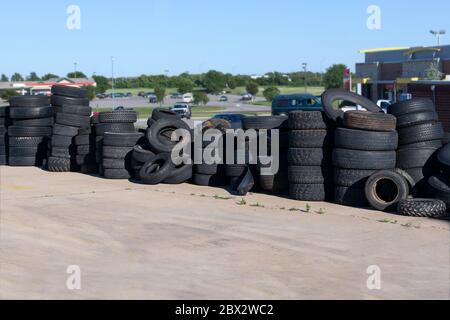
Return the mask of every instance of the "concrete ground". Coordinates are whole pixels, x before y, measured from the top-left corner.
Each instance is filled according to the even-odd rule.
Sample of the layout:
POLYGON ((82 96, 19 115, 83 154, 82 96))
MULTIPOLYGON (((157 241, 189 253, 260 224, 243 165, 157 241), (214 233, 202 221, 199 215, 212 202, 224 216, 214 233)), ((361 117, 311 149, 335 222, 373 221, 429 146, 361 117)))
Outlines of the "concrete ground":
POLYGON ((244 198, 231 196, 226 190, 188 185, 171 186, 167 185, 147 186, 124 181, 112 181, 76 173, 54 174, 35 168, 0 167, 0 299, 286 299, 449 299, 449 244, 450 240, 449 221, 410 218, 323 203, 312 203, 309 212, 305 203, 268 195, 252 194, 244 198), (67 290, 67 268, 71 265, 79 266, 81 271, 81 290, 67 290), (367 286, 367 268, 374 265, 380 268, 381 290, 369 290, 367 286))

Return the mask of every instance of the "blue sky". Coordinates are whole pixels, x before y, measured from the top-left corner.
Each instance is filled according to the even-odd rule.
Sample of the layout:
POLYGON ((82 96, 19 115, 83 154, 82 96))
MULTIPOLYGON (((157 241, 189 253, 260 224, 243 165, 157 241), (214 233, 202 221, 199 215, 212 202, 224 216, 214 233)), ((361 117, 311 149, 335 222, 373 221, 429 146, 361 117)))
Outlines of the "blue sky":
MULTIPOLYGON (((167 69, 171 75, 187 71, 195 73, 214 69, 230 73, 258 74, 274 70, 285 72, 300 70, 302 62, 307 62, 312 71, 322 71, 334 63, 344 63, 354 68, 354 63, 363 60, 363 55, 358 53, 359 49, 396 46, 434 45, 437 41, 428 33, 431 28, 447 29, 450 33, 450 2, 446 0, 423 1, 389 0, 312 1, 300 0, 230 0, 226 1, 210 0, 130 0, 126 1, 86 0, 43 0, 37 1, 25 0, 20 2, 6 1, 1 4, 0 23, 2 32, 0 54, 0 72, 9 75, 16 71, 25 74, 34 71, 41 75, 48 72, 64 75, 74 69, 73 62, 78 62, 78 69, 88 74, 111 75, 110 57, 115 56, 116 74, 120 76, 133 76, 143 74, 162 74, 167 69), (369 30, 366 26, 368 5, 379 5, 381 12, 382 30, 369 30), (81 30, 68 30, 65 25, 68 17, 66 10, 69 5, 78 5, 81 10, 81 30)), ((450 34, 441 39, 443 43, 450 43, 450 34)))

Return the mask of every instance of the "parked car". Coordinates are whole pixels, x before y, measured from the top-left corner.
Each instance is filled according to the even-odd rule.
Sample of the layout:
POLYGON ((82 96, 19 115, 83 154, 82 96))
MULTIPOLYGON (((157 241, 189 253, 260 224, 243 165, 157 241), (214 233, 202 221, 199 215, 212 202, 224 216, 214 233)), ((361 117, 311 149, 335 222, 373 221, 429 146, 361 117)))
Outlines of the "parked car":
POLYGON ((228 97, 226 96, 222 96, 219 98, 219 102, 227 102, 228 101, 228 97))
POLYGON ((132 93, 130 92, 126 93, 123 95, 126 97, 132 97, 132 93))
POLYGON ((182 95, 182 101, 186 103, 192 103, 194 100, 193 94, 191 93, 187 93, 182 95))
POLYGON ((104 93, 100 93, 96 94, 96 97, 99 99, 104 99, 108 97, 108 95, 104 93))
POLYGON ((243 125, 243 118, 247 117, 246 116, 242 114, 237 114, 229 113, 227 114, 219 114, 215 115, 212 119, 221 119, 229 121, 231 125, 232 129, 236 130, 237 129, 242 129, 243 125))
POLYGON ((249 93, 245 93, 247 94, 242 95, 241 100, 244 101, 248 101, 253 100, 253 95, 249 93))
POLYGON ((141 92, 138 92, 138 96, 141 97, 145 97, 146 95, 147 94, 143 91, 139 91, 141 92))
POLYGON ((157 97, 155 94, 148 94, 147 97, 149 99, 149 103, 156 103, 158 102, 157 97))
POLYGON ((174 93, 170 95, 170 98, 173 99, 182 99, 183 97, 184 96, 179 93, 174 93))
POLYGON ((192 115, 191 107, 188 103, 180 102, 178 103, 176 103, 171 109, 171 110, 181 117, 184 118, 190 119, 192 115))
POLYGON ((385 113, 388 113, 388 110, 393 103, 392 101, 388 100, 379 100, 378 99, 377 104, 385 113))
POLYGON ((309 111, 323 111, 322 103, 320 98, 310 94, 293 94, 291 95, 280 95, 275 98, 272 103, 272 115, 288 115, 289 112, 298 110, 309 111))

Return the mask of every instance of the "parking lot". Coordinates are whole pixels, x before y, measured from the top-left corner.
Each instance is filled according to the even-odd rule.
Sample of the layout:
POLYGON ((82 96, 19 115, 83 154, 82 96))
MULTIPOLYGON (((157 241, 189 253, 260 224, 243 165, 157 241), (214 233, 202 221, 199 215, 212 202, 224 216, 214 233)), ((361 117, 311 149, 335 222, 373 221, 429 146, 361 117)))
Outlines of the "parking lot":
POLYGON ((251 194, 244 198, 232 196, 227 190, 186 184, 149 186, 123 181, 112 181, 75 173, 53 174, 34 168, 0 167, 1 252, 0 299, 123 299, 423 299, 449 299, 449 244, 450 238, 449 221, 411 218, 324 203, 307 203, 261 194, 251 194), (71 265, 79 266, 81 271, 81 290, 68 290, 66 268, 71 265), (369 290, 367 284, 369 266, 380 267, 381 290, 369 290))

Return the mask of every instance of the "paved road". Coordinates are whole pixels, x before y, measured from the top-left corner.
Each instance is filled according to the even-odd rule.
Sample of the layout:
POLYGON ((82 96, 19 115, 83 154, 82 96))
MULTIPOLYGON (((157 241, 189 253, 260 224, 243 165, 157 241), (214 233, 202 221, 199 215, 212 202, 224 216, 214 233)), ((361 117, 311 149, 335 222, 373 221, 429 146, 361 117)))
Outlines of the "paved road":
POLYGON ((374 211, 349 208, 326 203, 311 203, 311 213, 302 212, 307 203, 266 195, 252 194, 246 197, 247 205, 238 205, 242 197, 231 197, 226 190, 185 184, 174 186, 168 185, 148 186, 122 181, 109 181, 97 177, 72 173, 54 174, 35 168, 21 168, 1 167, 0 202, 1 217, 0 248, 0 299, 311 299, 449 299, 449 222, 402 217, 374 211), (79 266, 81 273, 81 290, 68 290, 66 284, 68 277, 67 268, 72 265, 79 266), (379 266, 381 290, 368 290, 368 266, 379 266))
MULTIPOLYGON (((218 102, 219 96, 209 95, 210 100, 208 105, 213 106, 223 106, 225 111, 228 112, 238 113, 239 112, 270 112, 271 107, 263 106, 257 106, 240 101, 240 96, 234 95, 227 95, 230 101, 226 102, 218 102)), ((123 106, 128 108, 151 107, 157 107, 159 104, 150 104, 146 98, 138 97, 132 97, 128 98, 121 98, 115 99, 115 106, 123 106)), ((91 102, 91 107, 113 107, 113 99, 103 99, 101 100, 97 99, 91 102)), ((165 103, 163 104, 172 106, 180 100, 166 98, 165 103)), ((257 96, 256 101, 264 101, 264 98, 258 97, 257 96)))

